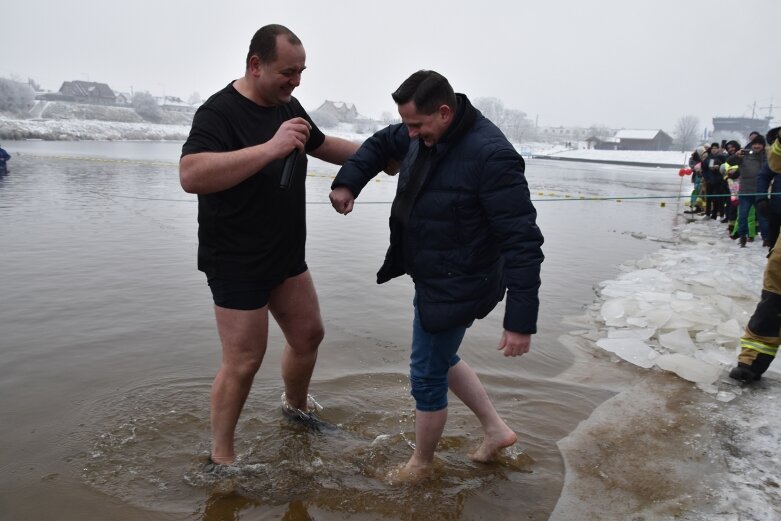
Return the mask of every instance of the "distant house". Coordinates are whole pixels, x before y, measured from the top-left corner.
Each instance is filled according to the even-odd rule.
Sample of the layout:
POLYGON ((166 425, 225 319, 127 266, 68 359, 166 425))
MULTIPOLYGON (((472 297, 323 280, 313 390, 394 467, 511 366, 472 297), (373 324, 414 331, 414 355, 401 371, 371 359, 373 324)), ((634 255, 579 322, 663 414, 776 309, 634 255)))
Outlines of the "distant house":
POLYGON ((712 134, 736 134, 746 136, 752 131, 756 131, 764 135, 769 128, 771 118, 761 118, 733 117, 714 117, 712 120, 714 129, 712 134))
POLYGON ((107 84, 103 83, 92 82, 76 80, 77 81, 67 81, 63 83, 59 90, 60 95, 78 102, 97 104, 113 105, 116 101, 116 97, 113 90, 107 84))
POLYGON ((360 117, 355 105, 342 102, 332 101, 327 100, 313 112, 321 114, 327 114, 333 117, 339 122, 353 122, 360 117))
POLYGON ((673 138, 661 130, 619 130, 614 137, 618 139, 618 150, 631 150, 660 151, 669 150, 673 142, 673 138))
POLYGON ((128 105, 132 104, 132 96, 128 93, 119 92, 115 92, 115 103, 119 105, 128 105))
POLYGON ((162 97, 156 97, 155 99, 161 109, 170 111, 186 113, 194 113, 197 107, 185 102, 181 98, 174 96, 164 96, 162 97))
POLYGON ((619 150, 620 141, 617 137, 603 137, 593 136, 586 139, 587 147, 588 149, 607 150, 619 150))

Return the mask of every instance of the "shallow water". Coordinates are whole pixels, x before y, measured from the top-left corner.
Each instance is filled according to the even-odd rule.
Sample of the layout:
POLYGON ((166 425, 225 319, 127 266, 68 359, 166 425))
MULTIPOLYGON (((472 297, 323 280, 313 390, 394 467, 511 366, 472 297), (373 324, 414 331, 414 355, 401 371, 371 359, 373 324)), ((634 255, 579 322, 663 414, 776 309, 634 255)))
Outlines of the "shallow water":
POLYGON ((630 197, 676 194, 681 182, 675 171, 528 160, 527 176, 546 240, 539 328, 530 355, 509 361, 494 349, 501 331, 501 308, 469 329, 460 354, 481 376, 502 417, 519 433, 519 443, 499 464, 478 467, 465 456, 480 440, 477 421, 454 399, 435 480, 418 487, 391 488, 380 478, 388 469, 407 460, 413 440, 413 405, 406 380, 412 289, 408 279, 378 286, 373 282, 387 246, 387 218, 396 180, 384 176, 366 188, 351 216, 337 215, 326 201, 334 167, 310 161, 307 259, 319 294, 326 332, 311 390, 324 407, 323 418, 339 427, 335 432, 313 433, 288 423, 279 413, 281 333, 272 326, 270 347, 238 427, 240 465, 227 475, 207 475, 201 470, 208 452, 208 392, 220 356, 208 287, 196 267, 196 198, 182 192, 177 181, 178 143, 5 143, 13 156, 10 173, 0 179, 0 404, 2 442, 0 519, 396 519, 547 519, 561 491, 564 469, 556 443, 612 393, 553 379, 571 364, 571 354, 556 339, 570 329, 561 318, 578 313, 593 300, 593 285, 615 275, 617 264, 658 248, 660 243, 639 237, 669 238, 676 200, 634 199, 630 197), (618 196, 622 202, 579 200, 596 196, 618 196))

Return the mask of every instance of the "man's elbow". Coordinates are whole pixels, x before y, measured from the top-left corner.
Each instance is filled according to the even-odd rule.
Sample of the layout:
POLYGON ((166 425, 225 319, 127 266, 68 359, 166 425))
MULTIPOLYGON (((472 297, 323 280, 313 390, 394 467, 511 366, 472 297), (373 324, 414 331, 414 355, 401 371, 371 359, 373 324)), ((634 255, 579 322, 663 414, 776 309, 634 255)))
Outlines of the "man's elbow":
POLYGON ((186 193, 197 194, 202 191, 202 187, 199 186, 196 165, 189 156, 186 156, 180 160, 179 171, 180 185, 186 193))
POLYGON ((179 179, 180 177, 180 184, 183 190, 188 193, 193 194, 198 194, 197 184, 187 170, 180 166, 179 179))

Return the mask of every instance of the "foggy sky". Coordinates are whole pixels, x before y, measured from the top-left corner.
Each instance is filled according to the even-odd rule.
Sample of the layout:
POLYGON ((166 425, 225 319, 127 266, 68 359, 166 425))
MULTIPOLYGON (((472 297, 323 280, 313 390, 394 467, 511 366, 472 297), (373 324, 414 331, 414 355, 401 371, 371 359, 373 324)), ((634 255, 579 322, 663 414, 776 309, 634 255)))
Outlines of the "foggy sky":
POLYGON ((4 4, 0 56, 0 76, 24 80, 30 77, 47 90, 58 90, 63 80, 105 81, 116 91, 145 91, 188 98, 195 91, 205 98, 242 75, 249 41, 259 27, 272 22, 286 25, 302 39, 307 53, 307 69, 294 95, 311 111, 327 99, 354 103, 361 114, 378 119, 383 112, 397 113, 389 94, 411 73, 424 67, 446 75, 455 89, 473 98, 490 96, 500 98, 506 107, 521 110, 541 125, 589 126, 595 124, 616 128, 660 128, 672 132, 679 117, 692 113, 708 128, 714 115, 750 116, 755 101, 758 115, 767 116, 770 103, 780 106, 772 112, 775 120, 781 120, 781 71, 776 58, 780 45, 781 2, 777 0, 737 1, 703 0, 511 2, 507 0, 435 1, 322 1, 298 0, 294 2, 171 0, 119 2, 37 0, 4 4))

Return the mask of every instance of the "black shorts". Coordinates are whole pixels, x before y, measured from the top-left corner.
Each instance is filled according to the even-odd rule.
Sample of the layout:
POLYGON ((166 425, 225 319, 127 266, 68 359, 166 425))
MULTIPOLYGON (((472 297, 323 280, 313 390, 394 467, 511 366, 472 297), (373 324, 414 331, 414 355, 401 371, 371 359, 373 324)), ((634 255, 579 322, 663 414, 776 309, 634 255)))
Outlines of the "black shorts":
POLYGON ((239 310, 252 310, 259 309, 267 305, 272 291, 287 279, 301 274, 307 271, 308 268, 304 260, 294 268, 290 270, 286 277, 280 280, 272 281, 244 280, 237 280, 214 277, 206 279, 211 290, 215 305, 223 308, 239 310))

